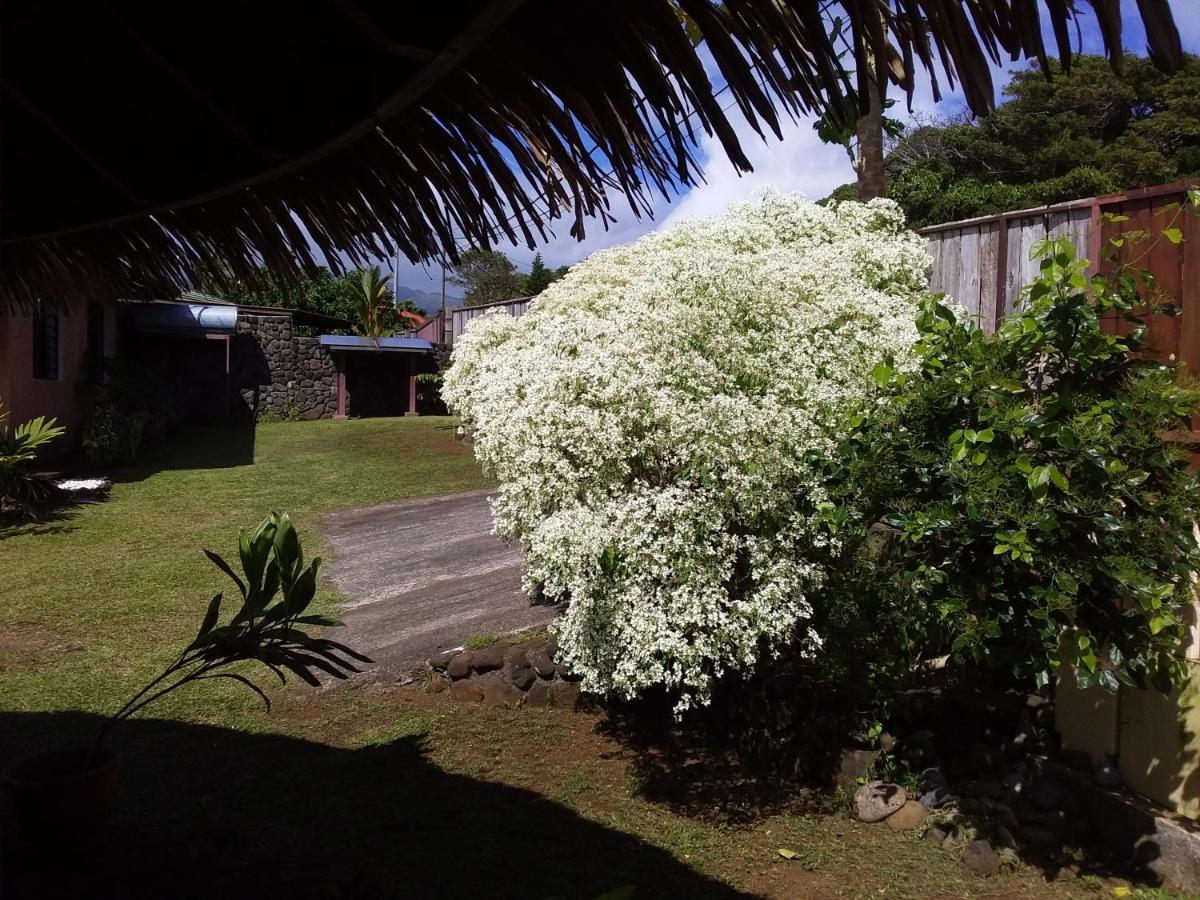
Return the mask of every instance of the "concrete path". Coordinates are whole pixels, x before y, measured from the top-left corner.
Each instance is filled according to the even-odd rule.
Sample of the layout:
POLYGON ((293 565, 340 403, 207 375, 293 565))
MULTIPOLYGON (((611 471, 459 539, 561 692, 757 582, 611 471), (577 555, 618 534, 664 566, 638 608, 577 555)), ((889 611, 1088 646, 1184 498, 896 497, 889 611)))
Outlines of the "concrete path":
POLYGON ((430 655, 462 644, 470 636, 492 633, 503 634, 548 623, 556 613, 552 606, 531 606, 520 585, 521 551, 491 535, 492 521, 487 490, 384 504, 334 513, 325 522, 324 533, 335 552, 324 574, 348 598, 340 614, 346 626, 330 636, 370 656, 376 662, 371 674, 381 677, 401 677, 423 663, 430 655))

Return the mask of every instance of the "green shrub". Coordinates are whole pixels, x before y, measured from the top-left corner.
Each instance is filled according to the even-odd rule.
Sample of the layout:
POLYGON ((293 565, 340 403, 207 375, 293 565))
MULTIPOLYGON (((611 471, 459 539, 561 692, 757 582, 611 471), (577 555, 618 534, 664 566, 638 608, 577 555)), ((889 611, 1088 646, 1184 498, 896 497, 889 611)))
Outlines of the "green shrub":
POLYGON ((1192 602, 1200 555, 1192 526, 1200 509, 1200 481, 1189 471, 1185 454, 1162 435, 1188 425, 1200 395, 1170 363, 1137 356, 1146 336, 1139 293, 1154 284, 1127 271, 1112 279, 1088 278, 1069 241, 1049 241, 1040 246, 1041 270, 1021 308, 990 338, 934 297, 925 302, 919 319, 921 370, 906 377, 878 367, 875 380, 892 386, 890 401, 856 424, 830 468, 836 502, 824 506, 829 527, 853 550, 838 600, 826 609, 846 656, 871 657, 910 671, 915 660, 941 654, 1048 682, 1066 646, 1081 685, 1153 684, 1164 691, 1183 674, 1177 651, 1185 632, 1182 610, 1192 602), (1125 337, 1103 329, 1104 317, 1125 319, 1132 328, 1125 337))
POLYGON ((92 461, 105 464, 134 462, 145 438, 147 415, 144 411, 129 411, 118 407, 111 394, 105 391, 99 391, 93 403, 92 412, 83 429, 82 442, 86 453, 92 461))
POLYGON ((15 511, 30 515, 35 514, 39 503, 43 502, 54 492, 54 474, 40 470, 37 465, 37 451, 64 434, 65 429, 59 426, 54 418, 38 417, 10 429, 7 425, 7 412, 0 403, 0 514, 15 511))
POLYGON ((151 372, 133 362, 106 360, 102 383, 93 389, 91 413, 83 428, 82 441, 85 451, 92 461, 103 464, 130 463, 136 459, 144 443, 161 440, 177 422, 178 414, 170 388, 151 372))

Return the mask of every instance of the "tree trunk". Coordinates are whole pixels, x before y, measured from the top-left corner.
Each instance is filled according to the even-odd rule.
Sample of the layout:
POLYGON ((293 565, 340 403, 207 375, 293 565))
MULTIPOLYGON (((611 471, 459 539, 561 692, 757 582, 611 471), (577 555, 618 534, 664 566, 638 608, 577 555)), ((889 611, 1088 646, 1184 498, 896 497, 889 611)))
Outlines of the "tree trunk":
POLYGON ((884 166, 883 127, 883 95, 887 85, 879 86, 873 78, 869 82, 869 109, 860 118, 857 125, 857 157, 853 165, 856 173, 859 199, 865 201, 884 195, 886 191, 886 175, 884 166))

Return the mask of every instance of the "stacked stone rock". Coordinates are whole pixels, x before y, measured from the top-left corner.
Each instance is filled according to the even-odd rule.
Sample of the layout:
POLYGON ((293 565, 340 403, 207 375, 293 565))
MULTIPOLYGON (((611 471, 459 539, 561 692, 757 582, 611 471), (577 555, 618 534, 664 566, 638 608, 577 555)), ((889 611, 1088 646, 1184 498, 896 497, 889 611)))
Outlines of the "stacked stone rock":
MULTIPOLYGON (((1015 860, 1018 854, 1035 857, 1054 857, 1066 843, 1079 844, 1087 837, 1089 823, 1079 800, 1065 783, 1045 769, 1044 755, 1052 752, 1053 705, 1037 694, 1005 704, 1011 708, 994 710, 983 733, 976 736, 974 744, 943 755, 937 749, 941 736, 921 729, 900 738, 884 732, 879 741, 893 757, 918 774, 912 797, 900 785, 873 780, 856 789, 853 802, 856 817, 863 822, 885 822, 896 831, 911 831, 924 827, 924 838, 960 854, 965 866, 981 876, 996 875, 1005 859, 1015 860)), ((837 780, 847 784, 878 768, 882 760, 880 750, 851 749, 843 752, 837 780)), ((971 732, 962 716, 955 738, 961 739, 971 732)))
POLYGON ((486 648, 448 651, 430 659, 429 691, 437 693, 448 690, 454 699, 507 707, 577 709, 581 699, 579 679, 565 667, 555 661, 557 646, 553 638, 543 638, 512 645, 495 644, 486 648))
POLYGON ((287 315, 273 316, 241 315, 237 325, 237 336, 233 345, 232 373, 235 384, 244 402, 256 418, 264 414, 286 417, 293 413, 301 419, 331 418, 337 413, 336 368, 333 358, 316 337, 294 335, 292 319, 287 315))

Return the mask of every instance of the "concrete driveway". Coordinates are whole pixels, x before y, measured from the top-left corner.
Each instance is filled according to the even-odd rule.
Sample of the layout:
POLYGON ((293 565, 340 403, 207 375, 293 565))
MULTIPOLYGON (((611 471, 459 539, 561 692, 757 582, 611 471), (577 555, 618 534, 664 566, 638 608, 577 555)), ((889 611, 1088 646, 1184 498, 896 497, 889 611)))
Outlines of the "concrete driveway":
POLYGON ((347 599, 340 616, 347 626, 330 636, 373 658, 372 675, 398 678, 420 665, 432 654, 461 645, 469 636, 492 633, 503 634, 549 623, 556 613, 552 606, 531 606, 520 585, 521 551, 493 536, 487 490, 382 504, 334 513, 326 520, 324 533, 335 552, 324 573, 347 599))

